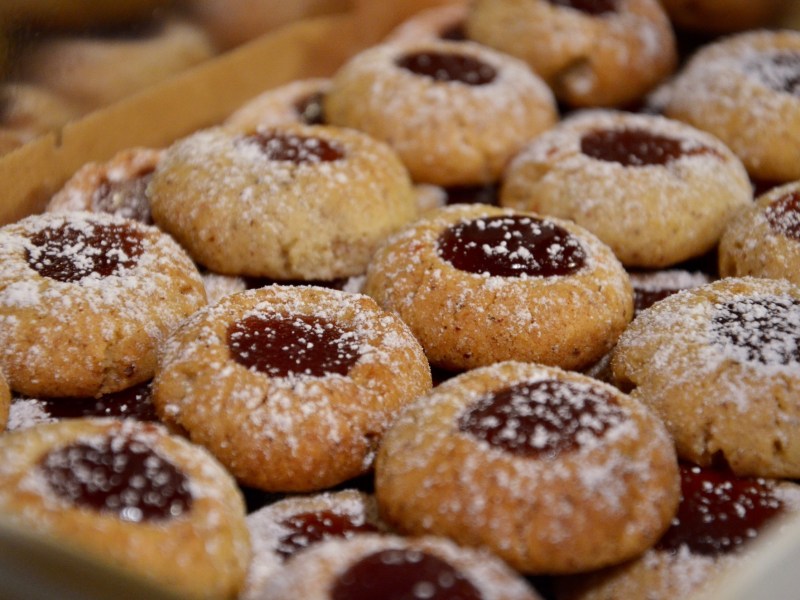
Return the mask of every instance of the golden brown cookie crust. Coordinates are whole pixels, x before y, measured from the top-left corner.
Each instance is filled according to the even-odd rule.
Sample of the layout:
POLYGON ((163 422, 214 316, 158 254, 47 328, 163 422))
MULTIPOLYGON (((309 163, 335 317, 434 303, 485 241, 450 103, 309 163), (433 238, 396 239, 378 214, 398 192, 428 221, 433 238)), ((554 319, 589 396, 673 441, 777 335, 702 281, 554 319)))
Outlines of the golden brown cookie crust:
POLYGON ((269 286, 226 297, 182 323, 164 346, 153 388, 153 402, 164 421, 186 430, 193 441, 209 448, 243 484, 269 491, 312 491, 330 487, 369 471, 381 436, 401 408, 431 387, 430 371, 421 348, 405 325, 394 316, 384 312, 368 297, 316 287, 269 286), (345 375, 328 374, 323 376, 297 374, 273 377, 232 360, 227 338, 229 325, 249 315, 277 315, 318 316, 356 333, 361 342, 358 359, 345 375))
POLYGON ((511 359, 557 365, 566 368, 580 368, 594 362, 610 349, 633 315, 632 293, 627 274, 608 248, 587 231, 567 221, 547 218, 548 222, 556 223, 577 239, 588 255, 585 266, 571 275, 544 277, 497 277, 460 271, 438 254, 438 240, 443 231, 458 223, 505 215, 533 215, 485 205, 455 205, 429 212, 402 232, 392 237, 376 253, 367 272, 364 291, 386 309, 397 312, 421 342, 431 363, 446 369, 462 370, 511 359))
POLYGON ((500 205, 572 220, 589 230, 610 246, 621 262, 627 266, 656 268, 672 265, 706 253, 715 247, 726 224, 733 214, 752 203, 752 192, 747 173, 738 158, 719 140, 691 126, 657 116, 600 110, 592 110, 568 119, 528 143, 515 157, 506 169, 500 194, 500 205), (582 139, 596 132, 621 132, 642 131, 680 144, 680 155, 661 163, 634 165, 592 157, 582 151, 582 139))
POLYGON ((621 337, 613 353, 612 366, 615 382, 653 409, 662 417, 675 440, 680 458, 705 466, 724 461, 737 475, 785 478, 797 477, 800 472, 800 438, 795 424, 800 417, 800 406, 796 399, 800 381, 800 365, 797 355, 800 288, 786 281, 746 277, 725 279, 675 294, 657 303, 634 319, 621 337), (759 321, 765 321, 768 333, 759 334, 759 321))
POLYGON ((287 125, 263 131, 264 136, 272 135, 305 139, 309 145, 320 139, 343 149, 344 158, 328 161, 268 160, 255 138, 217 128, 199 131, 168 148, 150 184, 151 208, 155 222, 174 236, 199 263, 220 274, 258 276, 276 279, 332 279, 362 274, 377 244, 416 216, 416 202, 409 176, 396 154, 386 145, 356 131, 324 126, 287 125))
POLYGON ((205 451, 176 436, 169 435, 163 427, 131 421, 124 422, 111 419, 75 419, 4 434, 0 440, 0 504, 5 518, 25 528, 54 538, 61 543, 88 553, 96 558, 168 588, 182 596, 193 598, 235 598, 243 582, 250 554, 242 497, 230 475, 205 451), (137 522, 74 504, 52 492, 38 465, 49 452, 74 443, 93 444, 109 439, 126 439, 145 446, 177 467, 188 479, 192 502, 189 511, 173 519, 137 522))
POLYGON ((529 573, 563 573, 578 572, 620 562, 644 551, 666 530, 679 502, 678 468, 674 448, 664 427, 651 411, 612 387, 577 373, 532 364, 505 362, 465 373, 443 383, 407 409, 385 437, 376 462, 376 493, 383 518, 409 535, 434 534, 451 538, 466 546, 487 546, 517 569, 529 573), (459 429, 459 418, 486 395, 520 383, 529 383, 553 379, 604 391, 620 408, 621 419, 601 436, 590 432, 575 449, 532 457, 508 452, 459 429))
POLYGON ((493 182, 498 178, 507 161, 525 141, 553 125, 557 118, 554 98, 545 84, 521 61, 478 45, 436 40, 422 40, 414 42, 383 44, 370 48, 350 59, 333 77, 331 89, 325 98, 324 111, 329 123, 361 130, 392 145, 400 156, 415 182, 442 185, 466 185, 493 182), (416 53, 438 53, 475 60, 495 70, 494 80, 481 85, 472 85, 456 81, 437 81, 430 77, 416 74, 398 65, 397 60, 416 53))

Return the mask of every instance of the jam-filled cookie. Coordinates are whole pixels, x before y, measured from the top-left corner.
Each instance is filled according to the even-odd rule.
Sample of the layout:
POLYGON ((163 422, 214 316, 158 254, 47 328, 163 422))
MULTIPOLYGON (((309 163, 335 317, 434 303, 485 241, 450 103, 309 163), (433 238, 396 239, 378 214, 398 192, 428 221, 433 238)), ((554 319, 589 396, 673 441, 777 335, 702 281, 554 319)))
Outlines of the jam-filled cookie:
POLYGON ((320 542, 330 539, 350 538, 359 533, 378 532, 386 529, 378 515, 377 505, 374 496, 352 489, 340 491, 290 497, 264 507, 248 515, 247 522, 253 552, 245 588, 240 596, 242 600, 253 600, 260 598, 269 581, 289 558, 320 542))
POLYGON ((800 432, 796 425, 800 417, 800 288, 786 281, 745 277, 724 279, 671 295, 637 316, 623 334, 613 352, 612 369, 616 383, 652 408, 662 417, 675 440, 679 456, 698 465, 727 464, 737 475, 785 478, 800 477, 800 432))
POLYGON ((363 290, 387 310, 396 311, 418 337, 432 365, 458 371, 510 359, 550 364, 568 368, 581 368, 597 360, 610 349, 631 318, 634 305, 628 276, 611 251, 589 232, 568 221, 479 204, 451 206, 432 211, 389 240, 376 253, 368 269, 363 290))
POLYGON ((534 139, 514 158, 506 170, 500 195, 500 205, 570 219, 590 230, 609 246, 625 266, 664 267, 704 254, 715 247, 727 222, 735 212, 752 202, 752 190, 747 173, 738 158, 716 138, 686 124, 653 115, 594 110, 580 113, 534 139))
POLYGON ((117 391, 153 377, 156 363, 156 349, 171 328, 207 302, 199 272, 184 251, 167 235, 153 227, 106 214, 79 212, 35 214, 0 229, 0 362, 13 390, 31 396, 88 396, 117 391))
POLYGON ((705 468, 683 463, 681 467, 681 503, 669 528, 653 548, 634 561, 594 573, 559 580, 556 597, 560 600, 663 600, 694 597, 702 592, 709 592, 718 578, 742 565, 750 553, 752 542, 764 533, 780 519, 800 510, 800 486, 786 481, 740 478, 724 470, 705 468))
POLYGON ((738 155, 752 177, 763 180, 785 182, 800 179, 800 52, 800 31, 782 30, 760 30, 730 36, 700 49, 669 86, 668 97, 664 110, 667 116, 685 121, 718 137, 738 155))
POLYGON ((637 100, 673 72, 677 61, 676 45, 670 22, 658 0, 516 0, 479 0, 472 3, 466 22, 466 31, 469 38, 525 60, 552 88, 559 99, 569 105, 578 107, 597 106, 618 106, 637 100))
POLYGON ((498 179, 508 159, 529 139, 554 124, 557 117, 554 98, 545 84, 521 61, 487 48, 476 45, 437 40, 421 40, 416 42, 384 44, 367 49, 349 60, 333 77, 331 88, 324 99, 324 112, 330 123, 363 131, 392 145, 401 157, 416 182, 444 185, 469 185, 489 183, 498 179))
POLYGON ((46 535, 62 543, 188 598, 235 598, 243 583, 250 554, 242 497, 231 476, 204 450, 168 433, 156 424, 108 419, 80 419, 40 425, 26 430, 7 433, 0 437, 0 505, 4 518, 28 530, 46 535))
POLYGON ((755 204, 737 214, 729 223, 720 241, 718 250, 720 275, 737 277, 750 275, 758 277, 785 278, 800 286, 800 182, 795 182, 771 190, 758 198, 755 204))
POLYGON ((309 491, 327 488, 369 471, 380 439, 401 408, 431 387, 431 375, 422 350, 407 327, 394 315, 384 312, 367 296, 310 286, 291 287, 274 285, 229 296, 185 320, 164 345, 154 386, 153 401, 163 421, 185 429, 192 440, 209 448, 243 484, 269 491, 309 491))
POLYGON ((416 217, 416 202, 409 176, 393 149, 357 131, 325 126, 286 125, 247 133, 233 133, 218 127, 201 131, 175 143, 166 152, 154 174, 149 188, 152 214, 156 223, 175 237, 200 264, 222 274, 270 277, 276 279, 331 279, 362 274, 379 241, 416 217))
POLYGON ((325 123, 322 105, 323 98, 330 86, 330 80, 326 78, 312 78, 293 81, 265 92, 245 103, 227 118, 225 122, 226 127, 240 131, 249 131, 292 123, 299 123, 309 125, 320 125, 325 123))
POLYGON ((413 539, 387 535, 362 534, 346 540, 330 540, 318 544, 288 561, 285 567, 268 582, 262 597, 272 600, 335 600, 377 598, 385 600, 403 600, 409 598, 423 598, 431 600, 540 600, 540 596, 517 574, 495 556, 487 551, 460 547, 446 539, 429 536, 413 539))
POLYGON ((465 23, 469 8, 468 3, 462 0, 438 5, 419 11, 396 26, 386 37, 383 41, 391 43, 414 41, 425 39, 434 39, 456 41, 466 41, 465 23))
POLYGON ((445 535, 464 545, 488 547, 517 569, 529 573, 574 573, 621 562, 642 553, 664 533, 679 503, 679 478, 675 449, 663 424, 643 405, 613 387, 577 373, 527 363, 507 362, 469 371, 443 383, 409 407, 385 436, 376 461, 375 489, 382 517, 406 533, 445 535))

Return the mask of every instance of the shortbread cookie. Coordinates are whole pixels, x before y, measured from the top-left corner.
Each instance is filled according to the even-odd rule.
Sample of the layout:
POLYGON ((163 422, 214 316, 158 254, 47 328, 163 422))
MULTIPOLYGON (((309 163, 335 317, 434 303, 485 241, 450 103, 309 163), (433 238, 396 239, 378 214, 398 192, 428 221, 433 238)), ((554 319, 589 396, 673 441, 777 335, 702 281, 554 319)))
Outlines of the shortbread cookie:
POLYGON ((487 48, 476 45, 436 40, 385 44, 370 48, 354 56, 334 75, 331 87, 324 100, 325 116, 330 123, 357 129, 388 143, 396 150, 416 182, 446 186, 484 184, 496 181, 509 158, 530 138, 553 125, 557 117, 554 98, 545 84, 521 61, 487 48))
POLYGON ((755 204, 739 212, 728 225, 720 241, 718 252, 720 275, 737 277, 749 275, 759 277, 784 278, 800 286, 800 182, 795 182, 771 190, 757 199, 755 204))
POLYGON ((326 78, 311 78, 293 81, 265 92, 247 102, 228 117, 225 122, 225 126, 237 131, 249 131, 292 123, 311 125, 320 125, 325 123, 322 105, 324 96, 330 86, 330 80, 326 78))
POLYGON ((596 110, 580 113, 531 141, 512 161, 505 173, 500 198, 501 205, 573 220, 591 231, 610 247, 624 265, 639 267, 666 267, 706 253, 715 247, 727 222, 733 214, 752 202, 752 190, 746 171, 736 156, 717 139, 686 124, 652 115, 596 110))
POLYGON ((198 270, 183 250, 167 235, 151 226, 111 215, 80 212, 38 214, 0 228, 0 362, 13 391, 32 396, 90 396, 117 391, 151 378, 155 369, 157 347, 172 327, 207 302, 198 270))
POLYGON ((670 22, 658 0, 510 0, 478 0, 472 3, 466 22, 466 31, 469 38, 525 60, 551 87, 560 100, 573 107, 604 106, 619 106, 638 100, 673 72, 677 62, 676 44, 670 22))
POLYGON ((109 419, 80 419, 44 425, 0 436, 0 508, 6 521, 46 536, 139 577, 161 585, 186 598, 235 598, 243 583, 250 553, 242 499, 230 475, 205 451, 153 424, 109 419))
POLYGON ((397 312, 419 339, 432 365, 456 371, 513 359, 578 369, 591 364, 607 352, 630 320, 633 309, 632 292, 627 274, 609 249, 587 231, 567 221, 478 204, 452 206, 432 211, 392 238, 376 252, 367 272, 364 291, 386 309, 397 312))
POLYGON ((173 235, 189 252, 197 262, 211 270, 222 274, 270 277, 274 279, 331 279, 362 274, 378 242, 416 217, 415 195, 408 174, 392 148, 357 131, 323 126, 288 125, 245 134, 235 134, 220 128, 205 129, 171 145, 155 172, 149 189, 154 222, 173 235))
POLYGON ((639 315, 623 333, 613 353, 612 368, 616 383, 656 411, 664 420, 677 445, 678 453, 682 458, 699 465, 726 464, 738 475, 783 478, 800 477, 800 432, 796 426, 800 415, 800 288, 784 280, 746 278, 724 279, 669 296, 639 315))
POLYGON ((786 183, 800 178, 800 40, 800 31, 782 30, 760 30, 727 37, 698 51, 669 87, 668 98, 664 110, 667 116, 685 121, 718 137, 738 155, 753 178, 786 183))
POLYGON ((466 41, 465 23, 469 8, 468 3, 464 0, 434 6, 418 12, 402 22, 387 35, 384 41, 391 43, 415 41, 426 39, 434 39, 454 41, 466 41))
POLYGON ((267 584, 262 597, 274 600, 339 600, 355 598, 380 598, 384 600, 403 600, 407 598, 425 598, 431 600, 540 600, 540 596, 519 576, 495 556, 486 551, 460 547, 443 538, 427 537, 412 539, 386 535, 362 534, 347 540, 332 540, 321 543, 296 556, 267 584))
POLYGON ((327 488, 369 471, 380 439, 401 408, 431 387, 430 371, 419 344, 399 318, 383 311, 369 297, 317 287, 268 286, 227 297, 187 319, 164 344, 152 398, 163 421, 186 430, 192 440, 209 448, 243 484, 269 491, 309 491, 327 488))
POLYGON ((613 387, 577 373, 527 363, 507 362, 469 371, 443 383, 409 407, 385 436, 376 461, 375 487, 381 514, 390 524, 407 533, 443 535, 465 545, 489 548, 517 569, 527 573, 574 573, 610 565, 637 556, 660 538, 675 513, 679 498, 678 465, 673 445, 663 424, 644 406, 613 387))

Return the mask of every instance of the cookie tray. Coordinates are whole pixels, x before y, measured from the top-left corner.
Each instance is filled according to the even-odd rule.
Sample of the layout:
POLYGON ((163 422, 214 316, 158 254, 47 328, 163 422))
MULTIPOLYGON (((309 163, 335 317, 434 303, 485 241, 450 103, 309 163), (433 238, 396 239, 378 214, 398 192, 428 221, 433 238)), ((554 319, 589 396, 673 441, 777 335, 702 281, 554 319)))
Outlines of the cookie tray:
MULTIPOLYGON (((444 3, 436 0, 410 0, 398 1, 354 0, 351 12, 292 23, 158 85, 66 125, 61 131, 50 133, 0 157, 0 226, 41 210, 49 198, 84 162, 106 160, 124 148, 135 146, 162 147, 195 130, 218 123, 248 99, 265 90, 295 79, 331 75, 348 57, 374 43, 405 17, 426 7, 444 3)), ((142 598, 170 600, 176 597, 58 544, 7 524, 0 514, 0 599, 67 599, 142 598)), ((761 537, 745 565, 725 578, 712 592, 695 600, 750 600, 754 598, 787 599, 800 597, 800 574, 795 565, 800 564, 800 516, 782 522, 761 537)), ((800 2, 783 25, 800 28, 800 2)))

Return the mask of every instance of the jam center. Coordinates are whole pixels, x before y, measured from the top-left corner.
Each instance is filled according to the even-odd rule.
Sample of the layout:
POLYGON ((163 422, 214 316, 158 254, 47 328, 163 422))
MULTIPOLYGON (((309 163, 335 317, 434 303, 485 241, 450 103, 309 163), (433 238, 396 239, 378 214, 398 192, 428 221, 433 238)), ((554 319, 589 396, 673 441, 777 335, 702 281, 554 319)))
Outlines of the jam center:
POLYGON ((309 137, 277 132, 268 132, 264 133, 255 133, 242 138, 245 143, 253 143, 258 145, 263 153, 269 160, 291 162, 297 164, 331 162, 345 158, 345 150, 334 141, 315 137, 309 137))
POLYGON ((177 517, 191 509, 192 499, 187 478, 177 467, 144 444, 132 439, 111 437, 96 443, 77 442, 51 451, 43 457, 38 466, 53 493, 77 506, 115 515, 122 520, 131 522, 160 521, 177 517))
POLYGON ((228 330, 228 343, 231 355, 240 364, 273 377, 282 377, 298 374, 320 377, 330 374, 346 375, 359 358, 361 341, 355 332, 346 330, 323 318, 301 315, 286 315, 271 313, 262 313, 246 317, 231 324, 228 330))
POLYGON ((794 191, 783 196, 771 203, 765 212, 766 219, 773 230, 778 233, 796 241, 800 241, 800 192, 794 191))
POLYGON ((718 347, 733 354, 736 360, 757 362, 767 365, 786 365, 800 362, 800 301, 790 297, 754 297, 732 300, 715 306, 715 311, 712 321, 712 339, 718 347))
POLYGON ((583 447, 602 437, 606 431, 624 421, 625 415, 611 395, 598 387, 583 383, 554 380, 543 380, 531 383, 521 383, 492 393, 480 399, 467 411, 462 414, 458 422, 459 430, 512 454, 529 457, 547 456, 551 457, 583 447))
POLYGON ((290 530, 280 541, 276 551, 286 559, 301 550, 321 541, 333 538, 348 538, 359 532, 377 532, 378 528, 368 522, 356 523, 350 515, 337 513, 330 511, 300 513, 290 517, 279 524, 283 527, 290 530))
POLYGON ((149 201, 146 191, 153 176, 153 169, 135 177, 119 181, 111 181, 107 179, 103 179, 94 194, 92 200, 94 211, 103 212, 149 224, 153 222, 151 217, 149 201))
POLYGON ((616 0, 549 0, 550 3, 557 6, 569 7, 582 12, 595 16, 611 13, 616 11, 616 0))
POLYGON ((458 269, 466 272, 504 277, 569 275, 581 269, 585 263, 585 252, 579 241, 563 228, 551 222, 527 216, 497 216, 462 222, 448 228, 440 236, 438 242, 439 255, 458 269))
POLYGON ((335 600, 373 600, 377 598, 384 600, 406 600, 420 598, 431 600, 481 600, 482 594, 462 573, 440 558, 422 551, 398 549, 386 549, 366 556, 351 566, 335 580, 330 589, 330 599, 335 600))
POLYGON ((800 52, 787 50, 780 52, 762 55, 749 65, 750 70, 756 74, 763 83, 773 90, 790 94, 796 96, 800 96, 800 52))
POLYGON ((295 109, 299 116, 302 123, 309 125, 319 125, 324 124, 323 104, 324 94, 321 92, 315 92, 304 97, 295 103, 295 109))
POLYGON ((585 133, 581 139, 581 150, 584 155, 606 162, 615 162, 627 167, 638 167, 664 165, 683 156, 702 154, 716 154, 716 150, 700 145, 690 146, 681 140, 636 128, 626 128, 624 129, 602 129, 585 133))
POLYGON ((441 52, 418 52, 404 55, 395 61, 398 66, 418 75, 429 77, 441 82, 457 82, 469 85, 483 85, 491 83, 497 76, 496 70, 491 66, 477 59, 467 55, 441 52))
POLYGON ((137 263, 137 259, 143 252, 142 237, 139 232, 121 224, 81 223, 83 224, 64 224, 60 226, 45 228, 30 237, 30 245, 27 250, 27 261, 30 267, 43 276, 63 282, 76 282, 91 275, 106 277, 120 274, 123 270, 133 268, 137 263))

